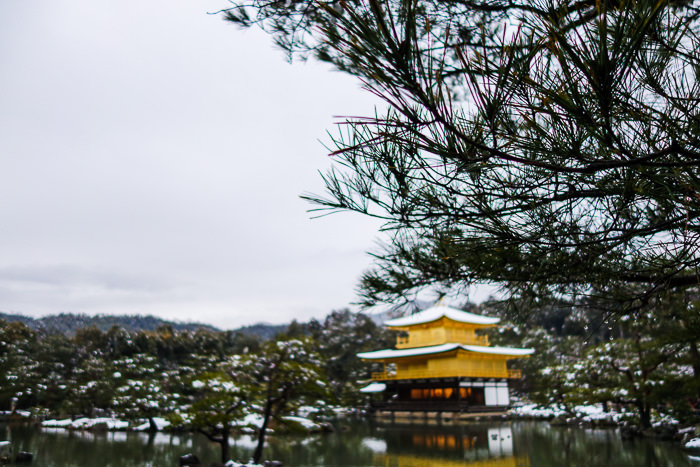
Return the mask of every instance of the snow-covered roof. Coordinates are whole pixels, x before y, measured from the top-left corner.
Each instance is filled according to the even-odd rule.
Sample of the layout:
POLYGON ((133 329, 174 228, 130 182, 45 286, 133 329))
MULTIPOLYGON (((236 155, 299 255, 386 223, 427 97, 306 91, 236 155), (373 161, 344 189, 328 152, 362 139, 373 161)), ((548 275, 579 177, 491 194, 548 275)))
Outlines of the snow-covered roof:
POLYGON ((378 383, 374 382, 358 390, 361 392, 364 393, 374 393, 383 392, 386 388, 386 384, 384 383, 378 383))
POLYGON ((479 315, 449 307, 438 303, 432 307, 417 313, 404 317, 386 321, 385 325, 391 327, 399 327, 423 324, 435 321, 445 317, 454 321, 471 324, 484 325, 492 325, 499 322, 500 318, 479 315))
POLYGON ((457 349, 461 345, 457 344, 441 344, 443 345, 425 347, 398 349, 387 349, 361 353, 356 354, 358 357, 364 359, 374 359, 397 358, 442 353, 457 349))
POLYGON ((463 349, 468 351, 482 353, 486 353, 502 355, 517 356, 525 356, 534 353, 534 349, 530 348, 517 348, 494 346, 460 345, 463 349))
POLYGON ((523 348, 497 347, 470 345, 466 345, 454 343, 441 344, 443 345, 423 347, 399 349, 387 349, 356 354, 358 357, 364 359, 389 359, 427 355, 443 353, 458 349, 479 353, 484 353, 511 356, 516 357, 529 355, 533 353, 535 349, 523 348))

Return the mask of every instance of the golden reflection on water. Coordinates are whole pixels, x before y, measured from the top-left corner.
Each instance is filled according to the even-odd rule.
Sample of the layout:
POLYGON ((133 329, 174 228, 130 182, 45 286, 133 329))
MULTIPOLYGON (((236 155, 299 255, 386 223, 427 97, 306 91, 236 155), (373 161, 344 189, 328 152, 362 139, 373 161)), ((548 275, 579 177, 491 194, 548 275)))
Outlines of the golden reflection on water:
POLYGON ((392 454, 386 454, 376 453, 373 459, 373 466, 396 467, 498 467, 525 467, 529 466, 529 460, 527 456, 499 458, 493 458, 469 461, 465 460, 461 461, 449 459, 432 458, 408 455, 392 454))
POLYGON ((525 456, 514 457, 512 431, 509 426, 491 427, 472 426, 466 431, 461 430, 439 431, 400 431, 400 436, 387 438, 386 448, 382 451, 373 453, 373 465, 387 467, 450 467, 454 466, 469 467, 522 467, 529 466, 529 458, 525 456))
POLYGON ((412 435, 412 445, 429 448, 435 448, 443 450, 455 450, 459 448, 470 449, 474 447, 477 438, 468 435, 417 433, 412 435))

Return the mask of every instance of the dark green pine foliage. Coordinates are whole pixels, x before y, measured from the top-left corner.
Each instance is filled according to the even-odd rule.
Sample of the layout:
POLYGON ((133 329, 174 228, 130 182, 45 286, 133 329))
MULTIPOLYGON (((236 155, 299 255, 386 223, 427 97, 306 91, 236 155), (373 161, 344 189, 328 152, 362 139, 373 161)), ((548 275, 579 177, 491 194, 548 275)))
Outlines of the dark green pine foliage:
POLYGON ((252 412, 260 414, 262 421, 257 436, 257 443, 251 461, 256 464, 261 460, 268 430, 274 424, 283 424, 285 415, 291 415, 299 406, 315 404, 318 400, 327 401, 331 396, 321 364, 320 356, 314 351, 312 343, 307 339, 279 339, 266 341, 258 352, 235 356, 228 362, 227 369, 232 381, 246 397, 246 401, 251 404, 252 412))
POLYGON ((396 333, 388 330, 381 325, 376 323, 367 315, 343 309, 331 312, 322 323, 313 320, 305 326, 308 330, 318 354, 324 356, 322 364, 332 392, 339 403, 346 406, 361 406, 366 398, 358 391, 362 383, 366 383, 369 379, 372 371, 380 371, 381 368, 357 358, 357 353, 380 349, 394 347, 396 340, 396 333))
POLYGON ((376 252, 377 266, 360 281, 365 304, 411 298, 424 288, 446 290, 484 281, 501 286, 519 299, 602 297, 620 314, 640 309, 659 292, 696 286, 699 282, 700 156, 698 9, 694 2, 649 0, 594 2, 551 0, 486 1, 383 0, 311 1, 241 0, 225 12, 226 18, 244 26, 261 24, 289 54, 313 55, 361 78, 367 90, 385 101, 387 109, 346 122, 331 143, 336 166, 325 175, 326 196, 305 195, 322 211, 350 210, 383 219, 390 238, 385 249, 376 252))
MULTIPOLYGON (((535 348, 535 353, 531 357, 513 362, 513 366, 522 369, 523 377, 513 385, 520 393, 543 405, 558 405, 572 412, 576 405, 602 403, 604 407, 626 408, 637 418, 633 421, 645 429, 651 426, 653 416, 663 413, 670 414, 683 423, 697 423, 700 398, 700 373, 697 347, 700 339, 699 301, 697 293, 682 292, 658 295, 643 308, 626 315, 618 316, 583 303, 574 305, 559 302, 558 307, 548 306, 532 314, 539 319, 526 322, 504 321, 503 325, 488 331, 491 343, 498 345, 514 345, 535 348), (567 316, 563 321, 557 318, 564 312, 567 316)), ((499 305, 486 303, 479 306, 493 314, 499 305)))

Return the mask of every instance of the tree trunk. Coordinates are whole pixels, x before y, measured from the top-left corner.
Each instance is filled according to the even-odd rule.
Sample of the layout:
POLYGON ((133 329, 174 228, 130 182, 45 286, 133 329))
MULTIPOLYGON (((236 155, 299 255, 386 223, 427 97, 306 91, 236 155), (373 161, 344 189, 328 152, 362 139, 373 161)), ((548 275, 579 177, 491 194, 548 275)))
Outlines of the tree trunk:
POLYGON ((229 438, 230 432, 230 427, 228 422, 224 422, 223 424, 221 438, 220 442, 221 450, 221 462, 225 464, 229 460, 230 456, 230 442, 229 438))
POLYGON ((649 406, 642 400, 635 401, 639 411, 640 420, 640 424, 642 429, 646 429, 651 427, 650 410, 649 406))
POLYGON ((228 422, 224 422, 220 437, 217 437, 214 432, 209 432, 202 428, 198 428, 197 431, 205 436, 212 442, 214 442, 220 445, 221 453, 221 459, 224 464, 229 460, 230 454, 230 443, 229 439, 230 431, 230 426, 228 422))
POLYGON ((700 379, 700 352, 698 348, 697 342, 691 340, 690 345, 690 352, 692 360, 692 364, 694 376, 696 379, 700 379))
POLYGON ((268 399, 265 406, 263 417, 263 422, 260 429, 258 437, 258 443, 255 450, 252 461, 255 464, 259 464, 262 454, 265 440, 265 436, 272 410, 272 401, 268 399))

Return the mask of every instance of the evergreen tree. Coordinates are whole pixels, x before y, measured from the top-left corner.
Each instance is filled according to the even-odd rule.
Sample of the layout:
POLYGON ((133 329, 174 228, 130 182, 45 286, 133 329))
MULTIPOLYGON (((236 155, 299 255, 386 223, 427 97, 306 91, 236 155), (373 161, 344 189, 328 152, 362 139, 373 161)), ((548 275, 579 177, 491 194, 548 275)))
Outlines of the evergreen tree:
POLYGON ((7 322, 0 319, 0 407, 5 410, 30 408, 35 401, 36 393, 32 376, 37 365, 34 353, 36 349, 37 339, 36 333, 20 322, 7 322))
POLYGON ((353 406, 359 406, 365 397, 359 392, 359 381, 367 381, 372 363, 364 362, 357 358, 357 353, 383 348, 392 347, 395 343, 395 333, 377 325, 369 316, 361 313, 354 313, 346 309, 331 312, 325 319, 322 324, 317 322, 307 325, 315 346, 319 355, 323 355, 322 364, 331 389, 337 399, 342 405, 353 406))
POLYGON ((387 111, 349 121, 333 142, 336 167, 325 176, 327 196, 305 196, 321 209, 353 211, 383 219, 392 236, 385 250, 377 253, 377 268, 364 275, 361 283, 365 304, 411 297, 424 288, 450 288, 481 281, 499 284, 521 298, 595 296, 616 302, 607 307, 621 313, 636 310, 661 290, 698 285, 700 212, 700 156, 698 10, 693 2, 639 0, 634 2, 512 1, 460 0, 449 2, 425 0, 274 1, 268 0, 240 1, 226 11, 227 18, 245 26, 257 23, 275 35, 275 41, 291 52, 311 54, 361 78, 369 91, 386 101, 387 111))
POLYGON ((697 401, 700 387, 690 364, 693 358, 690 342, 695 342, 698 336, 697 329, 689 333, 688 325, 682 318, 697 317, 697 311, 684 305, 686 300, 676 295, 670 295, 654 301, 642 310, 621 317, 611 325, 604 339, 594 339, 594 332, 584 338, 574 336, 574 343, 577 339, 579 344, 567 349, 559 344, 540 368, 535 374, 539 379, 536 398, 542 403, 558 403, 570 408, 575 405, 585 403, 622 404, 633 408, 643 428, 650 428, 653 409, 662 409, 667 412, 672 411, 677 418, 691 422, 692 416, 689 405, 697 401))
POLYGON ((205 435, 210 441, 218 443, 221 448, 221 462, 225 464, 230 458, 230 442, 231 430, 235 425, 236 421, 240 419, 247 402, 246 391, 241 385, 234 381, 229 373, 222 369, 221 370, 197 375, 192 381, 193 399, 188 411, 189 425, 197 431, 205 435))
POLYGON ((272 422, 283 423, 282 417, 291 413, 302 404, 312 402, 320 398, 327 397, 329 393, 321 367, 319 356, 314 351, 310 342, 306 340, 291 339, 285 340, 267 341, 258 352, 233 357, 227 370, 231 377, 246 395, 253 411, 261 414, 262 420, 258 435, 258 440, 253 456, 253 463, 259 463, 263 452, 267 431, 272 422))

